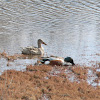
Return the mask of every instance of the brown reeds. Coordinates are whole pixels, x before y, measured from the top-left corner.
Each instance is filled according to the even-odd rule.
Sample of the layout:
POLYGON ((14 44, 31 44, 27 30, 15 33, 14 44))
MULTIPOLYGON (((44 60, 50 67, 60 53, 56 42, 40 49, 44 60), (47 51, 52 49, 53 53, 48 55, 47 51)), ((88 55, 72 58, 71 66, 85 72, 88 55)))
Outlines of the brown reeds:
POLYGON ((20 54, 8 55, 5 51, 1 53, 0 52, 0 57, 2 57, 9 61, 13 61, 19 58, 20 59, 22 59, 23 57, 23 59, 27 57, 27 55, 20 54))
MULTIPOLYGON (((58 62, 58 66, 52 65, 38 65, 32 66, 34 65, 29 65, 26 67, 26 71, 22 72, 22 71, 9 70, 5 71, 1 76, 0 74, 0 100, 47 100, 45 99, 50 100, 100 100, 100 85, 97 85, 97 87, 94 87, 88 84, 87 81, 88 75, 88 71, 89 69, 93 71, 93 75, 94 73, 97 77, 97 78, 93 80, 98 84, 100 83, 100 72, 98 72, 96 71, 96 67, 98 68, 100 67, 100 63, 98 63, 99 67, 98 66, 90 68, 89 67, 76 65, 77 66, 61 66, 61 62, 60 65, 58 62), (75 79, 72 81, 69 80, 69 76, 73 76, 74 74, 75 79)), ((13 61, 19 58, 26 58, 26 55, 19 54, 15 54, 10 56, 6 53, 5 52, 1 53, 0 52, 0 57, 6 58, 8 62, 11 61, 13 61)))
POLYGON ((100 100, 100 87, 95 88, 90 85, 86 82, 86 77, 84 76, 87 76, 87 68, 82 68, 78 66, 76 67, 71 67, 73 68, 69 70, 77 76, 75 77, 81 78, 79 79, 84 79, 84 81, 76 82, 78 81, 72 82, 67 78, 68 75, 63 71, 68 70, 68 68, 63 66, 57 66, 43 65, 35 66, 29 65, 24 72, 12 70, 5 71, 0 77, 0 98, 1 100, 5 99, 10 100, 43 100, 46 98, 50 100, 100 100), (53 74, 55 69, 56 69, 60 72, 57 74, 53 74), (51 73, 52 71, 52 75, 51 73))

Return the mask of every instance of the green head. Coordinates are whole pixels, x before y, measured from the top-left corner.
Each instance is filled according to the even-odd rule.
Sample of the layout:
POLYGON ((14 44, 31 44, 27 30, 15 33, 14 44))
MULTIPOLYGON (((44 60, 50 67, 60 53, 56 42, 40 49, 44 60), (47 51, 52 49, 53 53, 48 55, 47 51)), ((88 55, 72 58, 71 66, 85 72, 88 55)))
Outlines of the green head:
POLYGON ((68 62, 72 64, 72 65, 76 65, 75 64, 72 58, 71 57, 67 57, 63 60, 66 62, 68 62))

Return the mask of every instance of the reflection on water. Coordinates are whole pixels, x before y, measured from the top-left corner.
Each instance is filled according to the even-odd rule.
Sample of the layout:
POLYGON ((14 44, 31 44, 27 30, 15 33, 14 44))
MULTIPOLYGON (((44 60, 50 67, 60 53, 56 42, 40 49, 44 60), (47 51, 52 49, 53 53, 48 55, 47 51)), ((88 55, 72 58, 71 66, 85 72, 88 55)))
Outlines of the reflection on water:
MULTIPOLYGON (((22 48, 20 47, 24 47, 32 45, 37 46, 37 41, 40 37, 45 42, 49 45, 48 46, 44 46, 45 50, 46 51, 48 56, 51 55, 66 57, 67 56, 71 56, 75 61, 75 63, 82 64, 90 65, 90 62, 93 61, 95 63, 100 61, 100 56, 96 55, 96 54, 100 52, 100 7, 99 3, 100 4, 99 0, 48 0, 1 0, 0 5, 0 52, 6 51, 7 53, 12 54, 17 53, 21 53, 22 48)), ((0 64, 1 65, 2 65, 2 61, 1 59, 0 64)))

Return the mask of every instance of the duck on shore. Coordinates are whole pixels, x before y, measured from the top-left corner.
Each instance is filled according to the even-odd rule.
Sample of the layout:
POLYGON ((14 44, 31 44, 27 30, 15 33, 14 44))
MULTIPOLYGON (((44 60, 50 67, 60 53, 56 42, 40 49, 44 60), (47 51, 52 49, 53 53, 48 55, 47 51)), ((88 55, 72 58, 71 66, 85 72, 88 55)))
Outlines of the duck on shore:
POLYGON ((22 53, 22 54, 31 55, 43 55, 44 53, 44 47, 43 49, 42 44, 47 45, 45 42, 44 43, 42 39, 38 39, 38 47, 31 46, 23 48, 22 53))
POLYGON ((72 58, 70 57, 63 58, 61 57, 51 56, 53 57, 42 57, 40 61, 42 64, 56 65, 61 66, 61 65, 65 65, 67 63, 71 63, 73 67, 74 64, 75 66, 75 64, 72 58))

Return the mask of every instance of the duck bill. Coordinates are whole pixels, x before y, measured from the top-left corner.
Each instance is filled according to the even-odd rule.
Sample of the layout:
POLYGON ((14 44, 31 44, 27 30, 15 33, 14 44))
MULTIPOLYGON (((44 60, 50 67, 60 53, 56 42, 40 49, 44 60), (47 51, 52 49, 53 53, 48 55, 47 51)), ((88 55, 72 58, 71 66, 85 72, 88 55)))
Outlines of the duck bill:
POLYGON ((44 42, 43 43, 44 45, 48 45, 44 42))
POLYGON ((76 63, 72 63, 72 66, 76 65, 74 64, 76 63))

